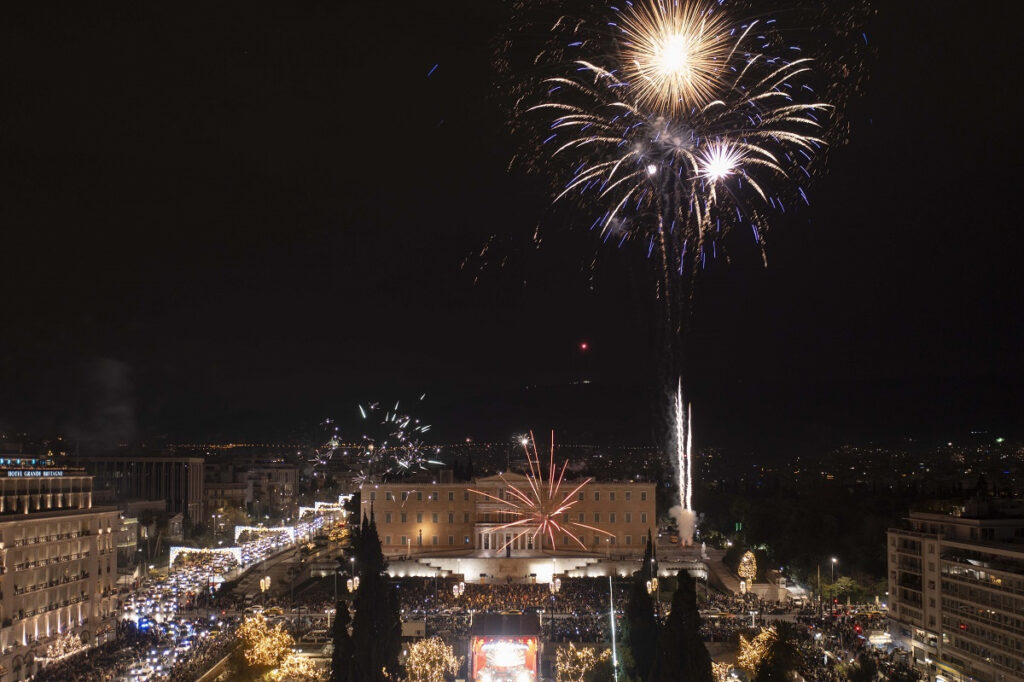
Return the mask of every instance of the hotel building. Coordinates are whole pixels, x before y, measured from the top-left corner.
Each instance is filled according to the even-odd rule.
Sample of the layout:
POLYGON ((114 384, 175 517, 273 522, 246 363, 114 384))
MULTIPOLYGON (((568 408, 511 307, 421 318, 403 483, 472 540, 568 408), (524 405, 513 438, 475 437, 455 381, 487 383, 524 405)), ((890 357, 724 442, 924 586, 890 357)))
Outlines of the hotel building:
MULTIPOLYGON (((401 482, 361 485, 360 490, 363 509, 368 513, 372 504, 383 551, 388 556, 466 556, 485 557, 589 554, 607 556, 635 556, 643 553, 648 531, 656 527, 655 504, 655 484, 631 482, 591 482, 572 496, 576 503, 556 517, 557 522, 571 531, 576 541, 561 533, 554 533, 555 547, 547 535, 542 543, 539 535, 534 539, 532 531, 537 526, 501 527, 520 517, 506 512, 509 506, 473 491, 477 490, 504 500, 515 500, 507 488, 511 485, 522 491, 529 491, 527 477, 512 473, 478 479, 469 483, 401 482), (575 523, 598 528, 610 535, 579 527, 575 523), (516 537, 529 528, 531 533, 516 537)), ((580 482, 563 481, 560 492, 561 497, 574 490, 580 482)))
POLYGON ((889 605, 890 634, 911 656, 912 661, 935 682, 975 680, 981 682, 1004 682, 1024 680, 1024 515, 1015 514, 1013 518, 995 513, 985 502, 973 502, 960 515, 913 513, 906 521, 906 528, 888 530, 889 605))
POLYGON ((71 635, 91 646, 113 637, 117 611, 117 548, 115 540, 121 523, 116 507, 92 507, 92 478, 82 470, 55 467, 49 461, 24 457, 0 459, 0 682, 31 678, 48 656, 48 648, 58 637, 71 635))

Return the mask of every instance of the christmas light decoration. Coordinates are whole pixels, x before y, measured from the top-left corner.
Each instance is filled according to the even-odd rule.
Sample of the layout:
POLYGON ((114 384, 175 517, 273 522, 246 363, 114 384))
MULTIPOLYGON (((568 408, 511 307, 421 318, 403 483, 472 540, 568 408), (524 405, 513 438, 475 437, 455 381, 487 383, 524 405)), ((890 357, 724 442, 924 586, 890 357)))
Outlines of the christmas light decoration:
POLYGON ((757 564, 755 555, 750 551, 746 551, 742 557, 737 571, 739 576, 745 580, 752 582, 757 574, 757 564))
POLYGON ((724 663, 712 662, 712 671, 715 682, 728 682, 729 678, 729 674, 732 669, 731 665, 724 663))
POLYGON ((740 634, 739 641, 739 653, 737 657, 737 662, 740 667, 753 673, 757 670, 777 638, 775 627, 762 628, 760 633, 750 640, 740 634))
POLYGON ((557 682, 584 682, 585 677, 596 665, 607 660, 611 657, 611 650, 605 649, 598 653, 597 649, 584 647, 578 648, 571 641, 568 646, 559 648, 556 653, 556 666, 557 682))
POLYGON ((329 677, 328 671, 312 662, 309 658, 302 657, 291 651, 278 668, 272 671, 269 676, 273 682, 325 682, 329 677))
POLYGON ((453 648, 438 637, 419 640, 410 645, 408 655, 405 662, 405 668, 408 682, 445 682, 447 675, 455 675, 461 666, 462 658, 454 655, 453 648))
POLYGON ((291 635, 284 631, 280 623, 271 629, 262 614, 257 614, 246 619, 237 631, 238 638, 242 642, 244 657, 249 665, 255 667, 272 667, 280 665, 289 653, 295 642, 291 635))
POLYGON ((46 657, 52 659, 62 658, 83 649, 84 645, 81 639, 78 635, 69 632, 60 636, 47 647, 46 657))

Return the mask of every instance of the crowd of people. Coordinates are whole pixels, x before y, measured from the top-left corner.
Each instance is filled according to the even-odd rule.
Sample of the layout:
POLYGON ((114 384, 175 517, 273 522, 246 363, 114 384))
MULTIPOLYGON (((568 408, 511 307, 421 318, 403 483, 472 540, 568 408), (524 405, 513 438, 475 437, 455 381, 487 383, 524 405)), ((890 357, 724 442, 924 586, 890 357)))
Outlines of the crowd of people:
POLYGON ((43 667, 32 679, 36 682, 113 682, 127 676, 133 663, 159 643, 159 637, 153 633, 142 632, 132 625, 118 627, 116 638, 99 646, 72 655, 43 667))

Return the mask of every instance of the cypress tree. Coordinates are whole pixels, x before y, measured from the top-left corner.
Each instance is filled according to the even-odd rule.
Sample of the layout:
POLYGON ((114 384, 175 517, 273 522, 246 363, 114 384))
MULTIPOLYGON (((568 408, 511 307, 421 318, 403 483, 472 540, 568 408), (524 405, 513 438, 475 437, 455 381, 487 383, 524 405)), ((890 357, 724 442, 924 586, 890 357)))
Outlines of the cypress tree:
POLYGON ((386 567, 371 507, 370 519, 364 518, 356 550, 360 584, 354 598, 355 614, 352 623, 352 663, 350 679, 360 682, 385 682, 389 675, 393 676, 399 673, 398 657, 401 643, 401 626, 397 595, 391 590, 385 571, 386 567))
POLYGON ((711 658, 698 631, 701 623, 696 601, 696 583, 685 570, 680 570, 677 576, 678 585, 673 597, 670 615, 661 631, 656 660, 650 679, 655 682, 713 682, 711 658))
POLYGON ((631 585, 629 598, 626 608, 626 616, 628 625, 627 636, 628 647, 633 661, 633 674, 642 682, 648 682, 653 664, 657 655, 658 631, 658 623, 654 613, 654 603, 646 587, 648 578, 645 569, 635 573, 631 585))
POLYGON ((352 643, 348 628, 351 621, 347 601, 339 600, 336 605, 336 616, 333 629, 333 637, 334 647, 332 655, 332 669, 330 682, 356 682, 352 676, 352 643))

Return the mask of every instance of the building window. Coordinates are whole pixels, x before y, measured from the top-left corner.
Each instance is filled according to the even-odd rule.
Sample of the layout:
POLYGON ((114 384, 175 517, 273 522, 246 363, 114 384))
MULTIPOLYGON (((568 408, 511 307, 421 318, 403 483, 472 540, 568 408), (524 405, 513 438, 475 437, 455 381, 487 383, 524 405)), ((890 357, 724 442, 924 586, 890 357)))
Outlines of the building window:
POLYGON ((438 492, 436 491, 434 491, 431 496, 431 499, 434 501, 438 501, 439 497, 438 496, 438 492))
POLYGON ((632 543, 632 536, 626 534, 625 539, 625 544, 629 547, 632 543))
POLYGON ((438 545, 438 537, 439 536, 436 535, 432 536, 432 545, 438 545))
POLYGON ((463 522, 465 523, 469 523, 469 514, 468 512, 464 512, 463 516, 464 520, 463 522))
POLYGON ((615 513, 610 513, 609 516, 609 523, 614 524, 616 520, 616 516, 615 513))
POLYGON ((641 536, 641 545, 644 546, 647 544, 647 537, 642 535, 641 536))
POLYGON ((631 523, 631 513, 626 511, 625 516, 625 523, 631 523))
POLYGON ((453 525, 454 521, 454 513, 449 512, 448 515, 448 523, 453 525))
POLYGON ((583 501, 584 499, 584 491, 583 493, 582 491, 578 493, 578 499, 579 501, 583 501))
POLYGON ((578 537, 578 542, 579 540, 580 545, 585 546, 585 539, 582 535, 578 537))
POLYGON ((641 523, 647 523, 647 514, 648 513, 645 512, 641 513, 641 523))
POLYGON ((423 513, 421 512, 417 512, 416 515, 416 522, 418 523, 422 523, 423 521, 423 513))
POLYGON ((611 501, 615 501, 615 492, 613 491, 611 492, 609 492, 609 500, 611 501))
POLYGON ((625 500, 628 501, 626 502, 631 501, 631 493, 632 492, 629 491, 625 492, 625 500))
POLYGON ((454 492, 450 491, 448 493, 448 501, 454 501, 454 492))
POLYGON ((401 537, 401 545, 403 546, 407 545, 407 536, 403 535, 401 537))
POLYGON ((569 522, 569 514, 567 513, 563 513, 563 522, 569 522))
POLYGON ((436 512, 432 514, 432 523, 437 524, 439 520, 439 516, 436 512))
POLYGON ((448 538, 448 545, 450 545, 450 546, 454 545, 454 537, 453 535, 449 535, 448 538))
POLYGON ((389 524, 392 523, 392 513, 388 511, 385 515, 385 523, 389 524))
POLYGON ((468 491, 464 491, 464 501, 468 501, 469 499, 469 493, 468 491))
POLYGON ((562 540, 562 544, 564 545, 568 545, 568 536, 564 535, 563 534, 562 540))
POLYGON ((609 538, 609 544, 613 546, 616 544, 616 537, 613 536, 609 538))
POLYGON ((386 535, 385 538, 385 545, 391 545, 391 537, 390 535, 386 535))
POLYGON ((600 513, 596 512, 593 514, 595 524, 600 522, 600 513))
POLYGON ((595 491, 594 494, 594 501, 600 501, 600 493, 599 491, 595 491))
POLYGON ((401 512, 401 520, 402 524, 407 523, 407 513, 405 512, 401 512))
POLYGON ((600 538, 597 535, 593 536, 593 545, 595 546, 599 546, 600 542, 600 538))
POLYGON ((370 499, 371 501, 375 501, 376 497, 376 493, 375 491, 371 491, 370 494, 370 499))
POLYGON ((470 543, 470 536, 464 536, 464 544, 469 545, 470 543))
POLYGON ((393 493, 390 491, 386 491, 385 495, 385 499, 388 501, 392 501, 394 500, 393 493))
POLYGON ((401 495, 401 498, 404 503, 408 498, 408 491, 403 491, 401 495))
POLYGON ((644 491, 642 491, 641 494, 641 501, 646 501, 647 499, 647 493, 644 491))
POLYGON ((585 521, 584 514, 585 513, 580 512, 578 515, 578 521, 582 523, 583 522, 585 521))
POLYGON ((423 499, 423 495, 422 491, 417 491, 417 501, 422 501, 423 499))

